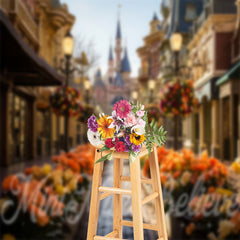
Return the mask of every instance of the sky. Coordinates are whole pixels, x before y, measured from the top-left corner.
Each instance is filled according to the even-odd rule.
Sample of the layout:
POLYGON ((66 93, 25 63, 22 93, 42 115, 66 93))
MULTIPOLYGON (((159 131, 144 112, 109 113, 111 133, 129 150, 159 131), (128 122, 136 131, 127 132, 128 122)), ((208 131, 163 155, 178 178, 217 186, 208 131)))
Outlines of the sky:
POLYGON ((96 67, 101 69, 103 74, 106 74, 110 40, 114 46, 115 44, 116 27, 118 16, 118 5, 121 5, 120 11, 120 15, 122 34, 122 45, 127 45, 129 58, 131 66, 132 72, 131 76, 135 78, 138 74, 138 70, 140 66, 140 61, 135 50, 139 47, 143 45, 143 37, 149 33, 149 24, 155 11, 158 16, 161 20, 160 11, 160 6, 161 0, 62 0, 61 3, 67 3, 70 13, 74 14, 76 18, 76 21, 72 30, 73 37, 84 36, 85 42, 92 41, 94 42, 95 50, 100 57, 96 67))

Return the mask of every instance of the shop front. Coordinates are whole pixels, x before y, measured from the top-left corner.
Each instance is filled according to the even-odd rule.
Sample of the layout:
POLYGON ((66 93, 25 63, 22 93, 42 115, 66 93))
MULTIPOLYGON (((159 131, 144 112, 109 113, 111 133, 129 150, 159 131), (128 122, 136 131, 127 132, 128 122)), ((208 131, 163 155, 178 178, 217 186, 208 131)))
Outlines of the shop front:
POLYGON ((16 30, 4 12, 0 10, 0 50, 1 54, 0 69, 0 134, 0 146, 1 154, 0 165, 6 166, 10 164, 21 162, 34 158, 37 154, 37 142, 36 131, 38 122, 36 116, 36 101, 40 87, 61 85, 64 80, 63 76, 59 74, 34 52, 32 48, 27 44, 16 30))
POLYGON ((220 120, 220 135, 221 157, 222 160, 234 161, 235 158, 239 157, 240 153, 240 121, 240 62, 238 62, 223 76, 218 80, 216 84, 219 88, 220 108, 219 116, 220 120))

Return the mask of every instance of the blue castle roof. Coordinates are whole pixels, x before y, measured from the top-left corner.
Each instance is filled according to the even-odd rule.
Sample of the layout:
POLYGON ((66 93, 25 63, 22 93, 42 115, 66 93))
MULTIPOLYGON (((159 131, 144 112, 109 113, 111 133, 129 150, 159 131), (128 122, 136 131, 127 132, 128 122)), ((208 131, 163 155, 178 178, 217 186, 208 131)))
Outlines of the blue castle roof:
POLYGON ((118 72, 114 80, 113 86, 114 85, 116 87, 123 87, 124 85, 124 81, 123 83, 122 77, 120 72, 118 72))
POLYGON ((110 44, 109 53, 109 61, 112 61, 113 59, 113 53, 112 46, 110 44))
POLYGON ((102 70, 98 69, 96 74, 95 77, 95 86, 98 87, 105 87, 105 85, 102 79, 101 72, 101 71, 102 70))
POLYGON ((131 72, 131 69, 129 60, 127 50, 127 48, 125 48, 123 60, 122 58, 121 69, 121 71, 124 72, 131 72))
POLYGON ((117 25, 116 39, 121 39, 122 38, 121 29, 120 20, 118 20, 117 25))

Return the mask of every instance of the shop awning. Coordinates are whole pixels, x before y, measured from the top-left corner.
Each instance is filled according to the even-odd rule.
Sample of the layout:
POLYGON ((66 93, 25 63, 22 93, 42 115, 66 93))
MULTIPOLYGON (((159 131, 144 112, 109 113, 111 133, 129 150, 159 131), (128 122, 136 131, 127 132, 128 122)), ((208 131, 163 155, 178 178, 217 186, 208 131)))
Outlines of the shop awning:
POLYGON ((218 78, 216 77, 214 77, 211 79, 206 83, 199 87, 195 89, 195 96, 201 104, 203 98, 206 97, 208 100, 215 99, 218 97, 218 90, 215 84, 218 78))
POLYGON ((44 60, 38 56, 30 46, 25 42, 21 36, 16 30, 9 19, 1 9, 0 12, 0 53, 1 51, 0 60, 0 74, 7 77, 7 79, 11 79, 15 85, 22 86, 51 86, 60 85, 65 81, 65 76, 60 74, 44 60))
POLYGON ((238 62, 220 78, 218 80, 216 83, 217 86, 220 86, 221 85, 230 79, 240 79, 240 62, 238 62))

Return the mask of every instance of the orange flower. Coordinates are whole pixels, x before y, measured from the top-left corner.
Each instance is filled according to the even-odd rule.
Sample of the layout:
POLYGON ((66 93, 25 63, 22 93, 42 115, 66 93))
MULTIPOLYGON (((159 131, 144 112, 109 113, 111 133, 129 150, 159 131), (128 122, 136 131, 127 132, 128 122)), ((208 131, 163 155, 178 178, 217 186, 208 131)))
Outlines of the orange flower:
POLYGON ((2 184, 2 188, 6 191, 17 190, 19 185, 19 181, 17 177, 18 176, 13 175, 9 175, 9 176, 5 178, 2 184))
POLYGON ((73 160, 72 159, 68 159, 68 163, 69 167, 70 167, 76 172, 80 172, 80 168, 78 164, 73 160))
POLYGON ((28 209, 30 213, 31 214, 35 215, 36 219, 38 224, 43 227, 43 226, 47 225, 49 221, 49 217, 47 216, 46 212, 36 206, 32 204, 28 207, 30 208, 28 209))
POLYGON ((196 227, 194 223, 190 223, 186 228, 186 233, 189 237, 191 235, 195 228, 196 227))
POLYGON ((106 139, 104 138, 112 138, 114 134, 115 130, 115 126, 114 128, 109 128, 109 127, 113 121, 114 120, 106 118, 109 116, 105 116, 101 117, 101 118, 97 120, 98 126, 99 124, 98 130, 100 133, 102 137, 102 138, 106 139))

